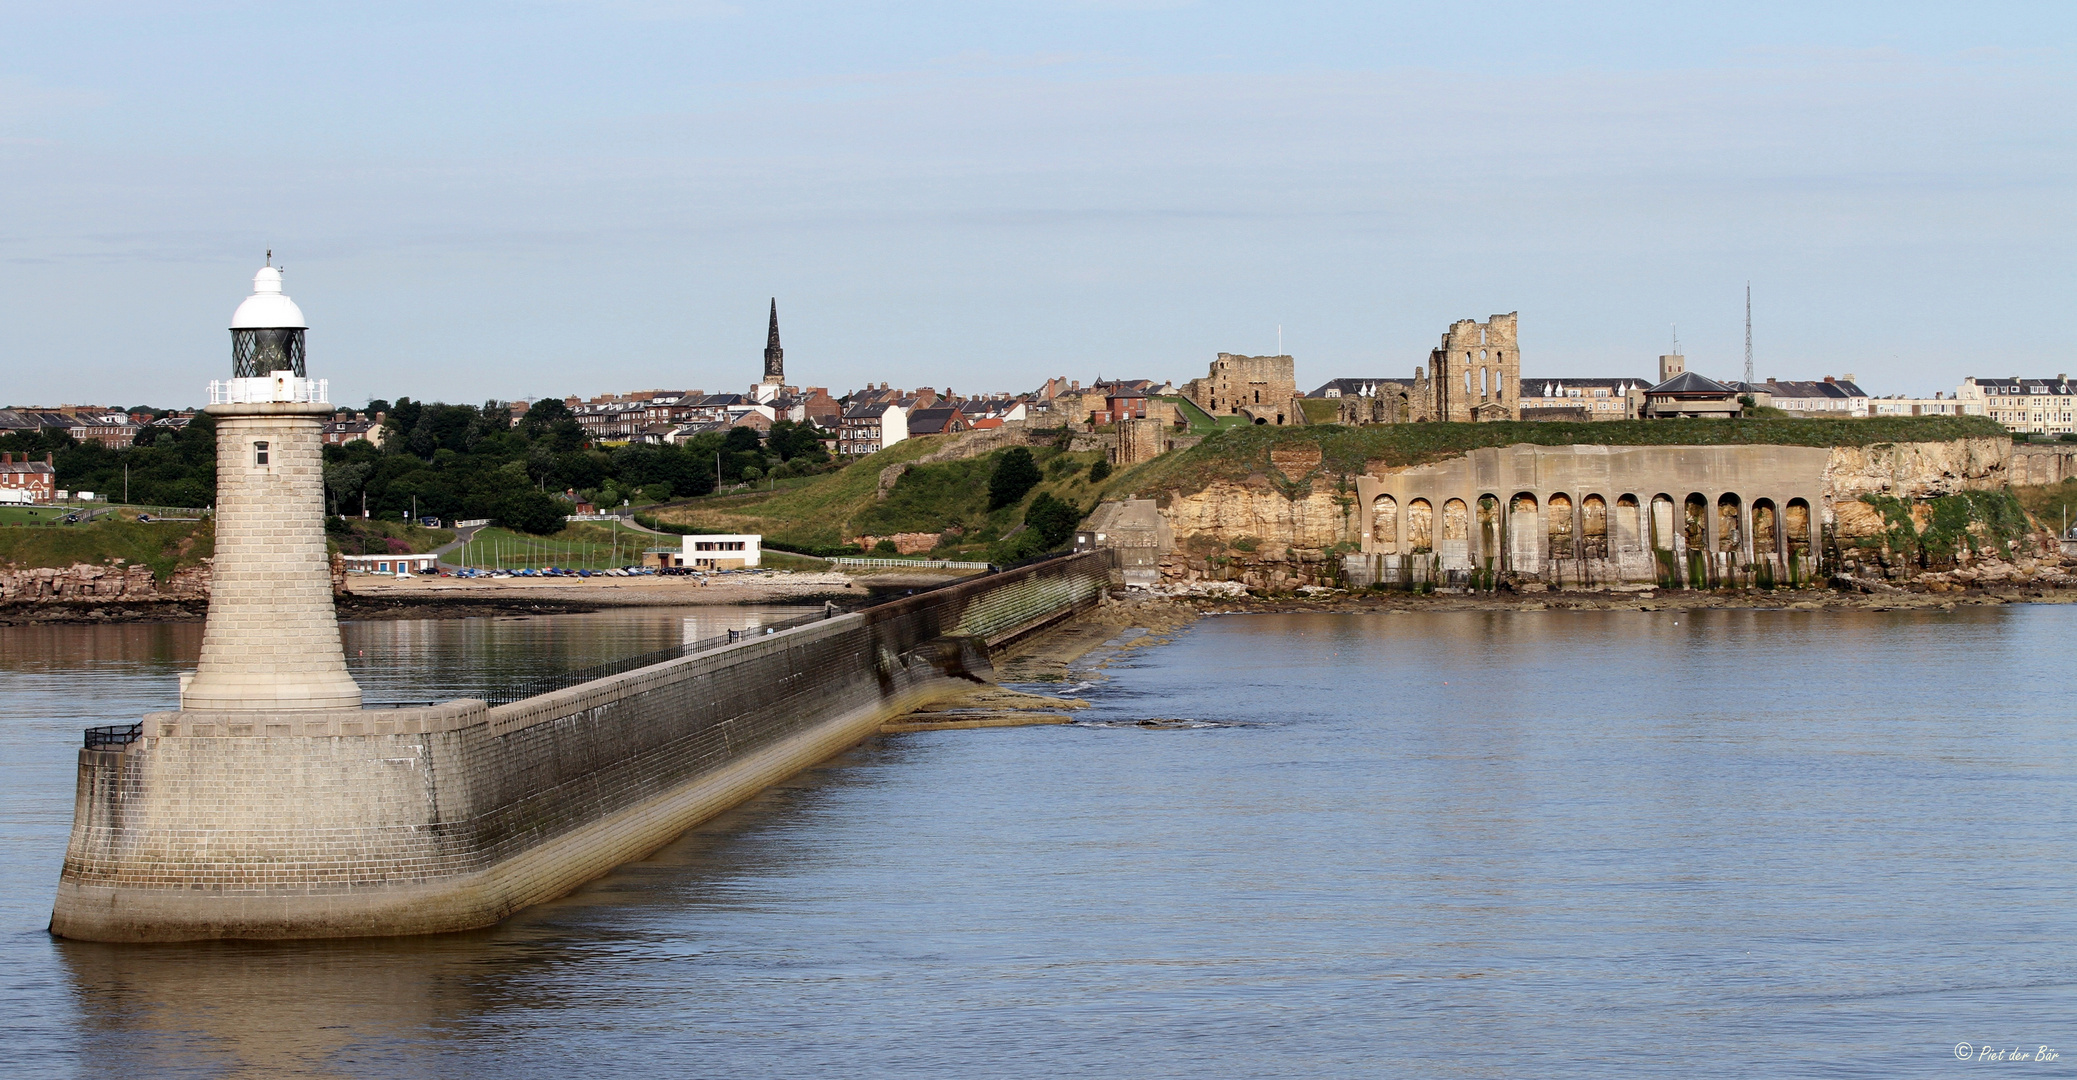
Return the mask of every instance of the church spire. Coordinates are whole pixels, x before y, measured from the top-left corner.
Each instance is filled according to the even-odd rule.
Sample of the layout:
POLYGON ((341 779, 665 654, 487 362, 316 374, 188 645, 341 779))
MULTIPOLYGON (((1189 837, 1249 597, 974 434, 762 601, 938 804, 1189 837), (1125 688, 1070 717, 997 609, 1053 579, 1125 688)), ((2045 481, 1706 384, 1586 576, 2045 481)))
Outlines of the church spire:
POLYGON ((783 351, 781 347, 775 296, 772 300, 767 344, 764 354, 764 381, 775 384, 783 383, 783 351))

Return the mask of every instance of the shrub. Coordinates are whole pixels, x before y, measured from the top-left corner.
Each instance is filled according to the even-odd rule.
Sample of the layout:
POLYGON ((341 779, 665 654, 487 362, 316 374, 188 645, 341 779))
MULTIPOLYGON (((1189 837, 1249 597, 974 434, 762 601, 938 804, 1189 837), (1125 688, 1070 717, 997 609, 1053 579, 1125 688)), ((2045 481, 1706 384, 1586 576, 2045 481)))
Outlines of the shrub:
POLYGON ((989 509, 993 510, 1018 503, 1041 479, 1040 472, 1030 451, 1022 446, 1002 452, 989 481, 989 509))
POLYGON ((1106 480, 1112 475, 1113 465, 1105 458, 1096 462, 1090 467, 1089 478, 1092 483, 1100 483, 1106 480))
POLYGON ((881 539, 872 547, 872 554, 879 556, 894 556, 899 554, 895 544, 891 539, 881 539))

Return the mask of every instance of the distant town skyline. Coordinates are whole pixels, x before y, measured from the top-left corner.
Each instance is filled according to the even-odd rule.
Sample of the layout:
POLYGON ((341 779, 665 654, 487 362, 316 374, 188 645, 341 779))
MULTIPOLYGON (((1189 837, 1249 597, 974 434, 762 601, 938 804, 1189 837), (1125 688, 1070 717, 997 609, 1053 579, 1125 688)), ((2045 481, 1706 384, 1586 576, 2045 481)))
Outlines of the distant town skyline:
POLYGON ((2077 372, 2069 299, 2077 15, 2045 5, 1786 5, 1642 14, 1626 5, 1406 7, 1127 3, 878 6, 572 0, 531 4, 367 7, 126 5, 13 12, 0 60, 0 194, 11 208, 0 267, 0 398, 15 403, 195 404, 228 364, 227 320, 270 247, 309 318, 311 365, 344 404, 385 396, 474 402, 666 386, 740 392, 757 380, 771 296, 784 311, 788 382, 844 390, 869 383, 1020 391, 1060 372, 1186 380, 1222 351, 1294 355, 1301 385, 1411 370, 1453 320, 1520 311, 1525 376, 1648 376, 1677 324, 1691 370, 1729 379, 1742 375, 1744 283, 1754 285, 1756 376, 1807 379, 1852 371, 1871 393, 1933 394, 1966 376, 2077 372))

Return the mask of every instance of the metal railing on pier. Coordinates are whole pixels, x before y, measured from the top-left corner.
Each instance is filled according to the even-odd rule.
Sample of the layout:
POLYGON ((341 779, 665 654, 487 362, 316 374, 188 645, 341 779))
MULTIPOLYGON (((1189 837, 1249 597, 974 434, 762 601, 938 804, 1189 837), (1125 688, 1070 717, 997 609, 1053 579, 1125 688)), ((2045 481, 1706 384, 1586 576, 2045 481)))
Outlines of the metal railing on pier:
POLYGON ((126 725, 112 725, 86 728, 84 732, 84 744, 86 749, 95 750, 121 748, 142 737, 144 723, 140 721, 126 725))

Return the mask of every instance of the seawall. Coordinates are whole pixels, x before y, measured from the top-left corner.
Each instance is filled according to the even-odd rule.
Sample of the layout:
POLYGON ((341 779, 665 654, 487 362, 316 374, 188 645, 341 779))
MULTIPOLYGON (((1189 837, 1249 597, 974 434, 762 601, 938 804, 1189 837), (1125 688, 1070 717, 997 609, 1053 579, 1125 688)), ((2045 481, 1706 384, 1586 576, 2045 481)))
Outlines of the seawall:
POLYGON ((1176 540, 1160 564, 1167 582, 1230 581, 1274 593, 1305 584, 1464 583, 1499 575, 1556 585, 1664 582, 1667 577, 1726 582, 1801 582, 1811 578, 1841 505, 1856 506, 1864 494, 1920 500, 1961 492, 2001 489, 2012 479, 2010 438, 1978 438, 1829 448, 1773 444, 1512 446, 1480 448, 1445 460, 1400 468, 1369 461, 1362 473, 1337 477, 1310 443, 1276 448, 1247 481, 1217 481, 1192 494, 1171 494, 1160 510, 1176 540))
POLYGON ((1052 560, 493 708, 469 699, 421 709, 314 710, 273 714, 178 712, 146 716, 140 738, 117 749, 81 750, 76 813, 50 929, 59 936, 107 941, 384 936, 441 932, 487 926, 657 849, 684 830, 861 741, 887 719, 989 675, 989 651, 1095 603, 1108 584, 1108 552, 1052 560))

